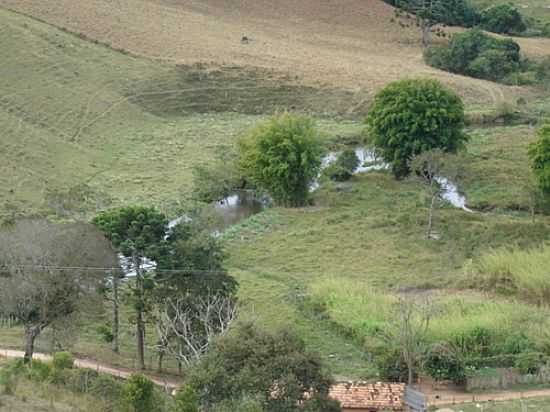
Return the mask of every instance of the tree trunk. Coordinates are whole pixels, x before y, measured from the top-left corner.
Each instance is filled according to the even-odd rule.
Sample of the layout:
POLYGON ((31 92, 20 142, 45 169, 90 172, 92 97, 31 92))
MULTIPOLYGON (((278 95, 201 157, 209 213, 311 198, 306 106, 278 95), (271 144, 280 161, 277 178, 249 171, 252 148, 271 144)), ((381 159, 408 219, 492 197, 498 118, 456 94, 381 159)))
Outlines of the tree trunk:
POLYGON ((430 45, 431 39, 431 27, 423 18, 421 22, 422 36, 422 44, 424 48, 426 48, 430 45))
POLYGON ((432 197, 430 206, 429 210, 428 223, 427 232, 427 236, 428 240, 431 236, 433 223, 433 213, 435 204, 437 197, 437 195, 433 195, 432 197))
POLYGON ((39 335, 41 330, 39 326, 25 326, 25 346, 24 363, 27 364, 31 363, 34 351, 35 338, 39 335))
POLYGON ((118 353, 120 352, 119 343, 119 289, 118 291, 119 283, 119 279, 117 273, 113 277, 113 315, 112 336, 113 334, 112 348, 113 352, 118 353))
POLYGON ((408 385, 412 385, 413 383, 413 369, 412 365, 408 365, 408 385))
POLYGON ((141 259, 135 258, 136 278, 136 285, 139 302, 136 311, 137 318, 136 325, 137 354, 138 358, 138 368, 142 370, 146 370, 145 361, 144 345, 145 333, 145 326, 143 316, 143 308, 142 310, 144 295, 143 280, 141 272, 141 259))
POLYGON ((164 354, 164 349, 161 349, 158 354, 158 373, 162 373, 163 371, 163 362, 164 354))

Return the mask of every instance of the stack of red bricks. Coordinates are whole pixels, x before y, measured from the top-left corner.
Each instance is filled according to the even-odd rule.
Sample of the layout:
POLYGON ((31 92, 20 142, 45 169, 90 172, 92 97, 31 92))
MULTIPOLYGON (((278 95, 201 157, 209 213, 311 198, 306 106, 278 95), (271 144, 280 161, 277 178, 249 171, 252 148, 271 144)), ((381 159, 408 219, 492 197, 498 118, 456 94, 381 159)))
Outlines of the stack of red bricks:
POLYGON ((340 401, 343 410, 380 411, 401 411, 405 410, 404 398, 405 394, 405 384, 387 383, 376 383, 372 384, 359 382, 355 383, 339 383, 332 386, 330 390, 330 397, 336 400, 340 401))

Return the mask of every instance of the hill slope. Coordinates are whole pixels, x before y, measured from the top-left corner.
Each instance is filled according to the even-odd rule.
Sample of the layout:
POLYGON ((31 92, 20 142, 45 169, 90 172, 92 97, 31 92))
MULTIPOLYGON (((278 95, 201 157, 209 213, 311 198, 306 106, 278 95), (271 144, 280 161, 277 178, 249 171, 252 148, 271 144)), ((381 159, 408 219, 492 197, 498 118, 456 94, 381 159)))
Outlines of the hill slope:
MULTIPOLYGON (((519 90, 487 82, 441 72, 423 64, 418 32, 405 30, 390 21, 394 13, 391 7, 379 0, 304 0, 298 1, 242 0, 238 1, 216 0, 120 0, 116 2, 105 0, 94 0, 76 3, 70 0, 57 0, 46 2, 38 0, 0 0, 2 6, 28 14, 53 24, 136 54, 188 64, 199 62, 259 67, 292 74, 308 85, 342 87, 361 93, 364 99, 370 98, 374 91, 389 81, 404 77, 428 75, 439 78, 460 92, 469 103, 486 104, 519 94, 519 90), (253 39, 249 44, 240 44, 242 35, 253 39)), ((550 50, 550 41, 546 39, 530 39, 525 42, 528 51, 539 54, 542 49, 550 50)))

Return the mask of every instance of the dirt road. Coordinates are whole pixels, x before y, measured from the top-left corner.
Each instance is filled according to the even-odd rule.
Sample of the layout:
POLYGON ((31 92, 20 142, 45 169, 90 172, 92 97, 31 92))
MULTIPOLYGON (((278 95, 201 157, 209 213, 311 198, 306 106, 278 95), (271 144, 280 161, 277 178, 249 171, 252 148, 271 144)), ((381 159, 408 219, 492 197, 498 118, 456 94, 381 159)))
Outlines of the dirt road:
MULTIPOLYGON (((86 368, 95 370, 98 372, 108 374, 121 379, 127 379, 137 371, 115 367, 108 365, 102 364, 92 360, 82 359, 75 359, 74 365, 79 368, 86 368)), ((181 383, 173 379, 168 379, 150 375, 145 373, 144 374, 156 384, 170 390, 177 389, 181 383)), ((21 351, 4 349, 0 349, 0 357, 11 358, 23 358, 25 352, 21 351)), ((53 358, 49 355, 39 353, 35 353, 33 358, 45 361, 49 361, 53 358)))

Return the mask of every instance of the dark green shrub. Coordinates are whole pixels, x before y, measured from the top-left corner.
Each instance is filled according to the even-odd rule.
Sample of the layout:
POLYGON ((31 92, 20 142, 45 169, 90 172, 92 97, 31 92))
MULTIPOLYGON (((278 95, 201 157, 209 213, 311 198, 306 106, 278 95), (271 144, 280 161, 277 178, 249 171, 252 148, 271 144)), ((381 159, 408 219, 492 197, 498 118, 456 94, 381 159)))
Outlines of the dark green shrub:
POLYGON ((427 64, 445 71, 496 81, 520 69, 521 58, 519 45, 511 39, 496 39, 476 29, 454 35, 447 46, 436 46, 428 48, 423 55, 427 64))
POLYGON ((325 174, 332 180, 339 181, 345 181, 350 179, 357 168, 358 168, 360 161, 353 149, 346 149, 339 155, 336 161, 332 164, 325 170, 325 174))
POLYGON ((123 386, 121 400, 125 409, 131 412, 152 412, 158 410, 157 405, 155 402, 155 392, 154 383, 143 375, 134 374, 130 378, 123 386))
POLYGON ((264 412, 265 410, 260 400, 250 397, 246 396, 239 399, 234 399, 223 401, 213 406, 211 412, 264 412))
POLYGON ((306 401, 303 406, 300 410, 300 412, 341 412, 342 410, 340 402, 336 400, 332 399, 328 399, 323 396, 316 395, 306 401))
POLYGON ((493 32, 502 34, 519 33, 523 32, 528 28, 522 16, 516 7, 510 4, 501 4, 492 6, 482 11, 480 17, 480 24, 483 29, 493 32))
MULTIPOLYGON (((434 8, 433 19, 444 25, 471 27, 477 25, 479 22, 480 17, 478 12, 470 4, 467 0, 439 0, 440 7, 434 8)), ((417 0, 383 0, 387 3, 395 7, 398 7, 408 11, 407 6, 412 5, 413 7, 420 2, 417 0)))
POLYGON ((32 380, 38 382, 43 382, 51 378, 52 371, 53 373, 52 367, 49 363, 43 362, 37 359, 33 359, 31 366, 27 369, 27 377, 32 380))
POLYGON ((425 49, 423 54, 424 60, 427 64, 438 69, 448 71, 454 71, 451 65, 451 48, 447 46, 439 46, 435 45, 429 47, 425 49))
POLYGON ((54 368, 60 370, 68 369, 72 369, 74 365, 74 358, 72 354, 68 352, 58 352, 53 355, 53 361, 52 363, 54 368))
POLYGON ((101 325, 97 327, 96 331, 100 336, 103 341, 108 343, 112 342, 114 338, 111 327, 108 325, 101 325))
POLYGON ((62 369, 52 368, 51 372, 49 376, 49 382, 55 385, 66 385, 68 381, 69 375, 68 377, 70 370, 66 369, 62 369))
POLYGON ((192 387, 188 385, 185 385, 178 391, 175 397, 174 402, 174 412, 199 412, 199 408, 200 404, 198 395, 192 387))
POLYGON ((11 362, 7 365, 1 368, 0 369, 0 384, 3 388, 3 392, 7 395, 13 395, 17 387, 18 382, 20 375, 24 374, 28 370, 24 364, 22 359, 18 359, 11 362))
POLYGON ((451 380, 456 383, 462 383, 466 377, 465 365, 461 356, 452 347, 445 343, 440 343, 432 346, 429 351, 426 358, 424 367, 427 373, 433 378, 437 380, 451 380))
POLYGON ((547 123, 541 127, 537 133, 538 137, 537 141, 533 142, 529 147, 528 153, 530 161, 531 167, 538 182, 540 189, 545 193, 550 194, 550 123, 547 123))
POLYGON ((120 398, 121 393, 122 389, 122 384, 110 375, 100 374, 92 380, 89 385, 89 393, 98 398, 105 400, 114 400, 120 398))
POLYGON ((380 379, 383 380, 393 382, 407 382, 408 376, 408 367, 402 358, 401 353, 398 349, 388 349, 388 350, 377 353, 375 357, 375 361, 379 374, 380 379))
POLYGON ((245 324, 234 332, 216 341, 196 367, 188 372, 188 382, 199 396, 202 409, 211 410, 214 405, 236 399, 252 398, 259 400, 267 412, 287 412, 298 411, 298 405, 307 402, 305 394, 316 397, 319 402, 323 400, 329 404, 328 393, 332 380, 325 370, 320 360, 317 356, 306 351, 305 343, 287 331, 272 333, 259 330, 250 324, 245 324), (274 385, 278 386, 277 391, 273 391, 274 385))
POLYGON ((513 334, 507 337, 504 342, 502 348, 502 353, 507 354, 517 354, 535 351, 535 345, 525 334, 521 333, 516 333, 518 334, 513 334))
POLYGON ((467 142, 467 137, 463 131, 464 123, 464 107, 460 97, 434 80, 404 80, 392 83, 384 88, 376 95, 367 120, 370 138, 376 149, 386 163, 390 164, 394 175, 399 179, 411 173, 408 164, 410 158, 425 151, 438 148, 446 152, 455 152, 467 142))
POLYGON ((525 374, 537 374, 542 366, 545 364, 545 358, 543 354, 538 352, 529 352, 527 353, 522 353, 517 355, 514 366, 518 369, 520 373, 525 374))
POLYGON ((294 207, 299 207, 307 204, 310 187, 318 175, 321 163, 321 145, 315 125, 312 119, 286 113, 274 117, 270 120, 262 123, 251 130, 238 141, 239 159, 238 163, 243 175, 250 179, 255 184, 267 191, 278 205, 294 207))
POLYGON ((491 49, 481 52, 469 65, 467 71, 468 75, 477 78, 494 81, 497 81, 502 79, 509 74, 518 70, 518 66, 517 62, 511 61, 508 54, 505 51, 496 49, 491 49))

